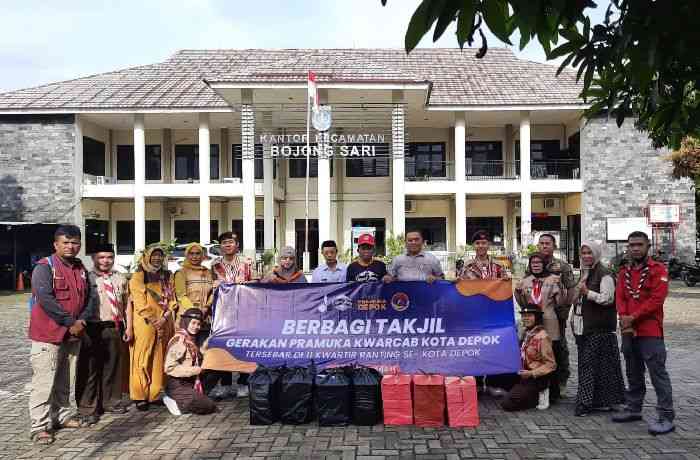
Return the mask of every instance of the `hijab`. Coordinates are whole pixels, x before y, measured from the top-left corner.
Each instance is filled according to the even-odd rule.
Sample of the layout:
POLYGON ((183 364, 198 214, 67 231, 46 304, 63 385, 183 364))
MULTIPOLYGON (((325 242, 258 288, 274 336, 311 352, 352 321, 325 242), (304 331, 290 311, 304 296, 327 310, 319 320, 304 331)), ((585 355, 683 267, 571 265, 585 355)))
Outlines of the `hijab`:
POLYGON ((164 259, 160 268, 157 268, 152 265, 150 261, 151 257, 155 251, 159 251, 163 254, 163 258, 165 258, 165 252, 163 248, 157 245, 155 245, 145 249, 142 254, 139 261, 139 268, 145 272, 150 274, 154 274, 165 271, 165 261, 164 259))
POLYGON ((527 270, 531 274, 536 278, 544 278, 550 275, 549 274, 545 257, 540 253, 534 253, 529 257, 527 270), (543 267, 542 272, 538 273, 534 273, 532 270, 532 260, 536 258, 541 260, 543 267))
POLYGON ((202 245, 194 242, 189 244, 185 248, 184 255, 185 253, 185 259, 183 263, 183 268, 186 268, 196 270, 206 270, 208 269, 201 264, 196 266, 191 263, 188 258, 190 252, 194 249, 199 249, 203 257, 205 252, 205 251, 202 245))
POLYGON ((589 267, 581 267, 584 268, 591 269, 600 261, 602 254, 602 250, 601 245, 597 243, 592 241, 584 241, 581 245, 581 250, 583 247, 587 247, 591 250, 593 257, 593 264, 589 267))
POLYGON ((296 252, 294 248, 290 246, 285 246, 280 250, 277 267, 273 270, 273 274, 282 279, 288 282, 293 280, 297 274, 299 270, 296 264, 296 252), (291 257, 294 261, 291 267, 288 269, 283 268, 281 262, 284 257, 291 257))

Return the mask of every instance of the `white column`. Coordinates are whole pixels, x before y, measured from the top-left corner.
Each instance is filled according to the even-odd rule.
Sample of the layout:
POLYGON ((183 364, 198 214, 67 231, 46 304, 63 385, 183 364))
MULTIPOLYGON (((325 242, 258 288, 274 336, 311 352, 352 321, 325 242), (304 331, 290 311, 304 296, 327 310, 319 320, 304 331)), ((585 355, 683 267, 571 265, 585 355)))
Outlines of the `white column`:
POLYGON ((135 114, 133 132, 134 138, 133 142, 134 146, 134 212, 135 250, 139 251, 145 248, 145 139, 144 114, 135 114))
POLYGON ((530 111, 522 111, 520 114, 520 120, 519 139, 520 145, 521 199, 521 244, 524 249, 530 243, 531 225, 531 203, 532 197, 530 185, 531 160, 530 159, 530 111))
POLYGON ((243 104, 241 107, 241 132, 242 154, 243 208, 242 210, 243 228, 243 253, 249 256, 254 256, 255 252, 255 193, 254 170, 254 137, 255 121, 254 112, 251 104, 243 104))
POLYGON ((392 233, 395 235, 403 235, 405 232, 405 180, 404 157, 405 127, 405 113, 403 104, 395 104, 392 113, 392 209, 392 233))
POLYGON ((328 133, 320 133, 320 138, 318 144, 319 149, 318 162, 317 195, 319 232, 319 243, 330 239, 331 200, 330 175, 330 157, 326 155, 325 150, 329 144, 328 133))
POLYGON ((466 197, 465 193, 466 171, 465 147, 466 145, 466 127, 465 114, 462 112, 457 112, 455 121, 454 144, 454 155, 456 191, 455 194, 455 232, 456 250, 467 244, 466 225, 466 197))
POLYGON ((263 145, 263 166, 264 188, 264 246, 265 250, 274 250, 275 246, 274 217, 274 160, 271 156, 271 148, 268 142, 263 145))
POLYGON ((198 134, 199 144, 199 187, 200 201, 199 206, 200 232, 200 243, 207 244, 210 242, 210 137, 209 122, 210 118, 208 113, 199 113, 199 130, 198 134))

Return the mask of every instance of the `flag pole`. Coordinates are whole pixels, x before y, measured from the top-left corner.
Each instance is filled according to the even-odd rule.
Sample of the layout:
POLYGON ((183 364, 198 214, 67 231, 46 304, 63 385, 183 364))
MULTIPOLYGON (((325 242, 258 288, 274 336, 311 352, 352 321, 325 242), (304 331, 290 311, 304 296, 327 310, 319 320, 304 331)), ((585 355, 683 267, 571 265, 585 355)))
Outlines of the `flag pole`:
MULTIPOLYGON (((311 115, 310 98, 307 91, 307 113, 306 136, 306 163, 305 186, 305 243, 303 257, 303 272, 308 273, 310 269, 309 238, 309 189, 310 167, 310 121, 311 115)), ((307 86, 309 84, 307 80, 307 86)))

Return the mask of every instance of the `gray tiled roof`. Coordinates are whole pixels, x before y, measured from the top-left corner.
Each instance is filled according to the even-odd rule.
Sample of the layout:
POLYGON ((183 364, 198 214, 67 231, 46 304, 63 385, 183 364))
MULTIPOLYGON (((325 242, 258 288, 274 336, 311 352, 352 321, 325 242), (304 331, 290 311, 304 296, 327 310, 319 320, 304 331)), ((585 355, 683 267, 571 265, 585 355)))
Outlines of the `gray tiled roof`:
POLYGON ((226 108, 229 104, 204 82, 229 82, 304 81, 307 69, 317 71, 319 81, 432 82, 429 105, 553 105, 582 103, 578 96, 581 88, 570 70, 557 77, 554 66, 518 59, 510 49, 495 48, 489 50, 485 58, 477 60, 474 49, 416 49, 408 56, 401 49, 264 49, 182 50, 163 62, 0 94, 0 110, 35 110, 176 109, 226 108))

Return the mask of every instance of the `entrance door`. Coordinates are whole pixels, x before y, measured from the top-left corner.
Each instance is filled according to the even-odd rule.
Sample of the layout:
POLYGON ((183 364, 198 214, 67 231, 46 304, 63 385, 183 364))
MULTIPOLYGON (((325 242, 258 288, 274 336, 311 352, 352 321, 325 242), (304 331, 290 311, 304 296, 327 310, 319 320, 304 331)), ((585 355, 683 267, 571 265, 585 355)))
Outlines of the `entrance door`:
POLYGON ((572 263, 574 267, 580 267, 579 255, 579 251, 581 243, 581 215, 579 214, 567 216, 569 249, 568 254, 568 260, 572 263))
MULTIPOLYGON (((310 253, 310 269, 315 269, 318 265, 319 239, 319 232, 318 219, 309 219, 309 233, 308 250, 310 253)), ((297 266, 301 268, 303 265, 303 256, 305 245, 305 219, 295 219, 295 247, 297 258, 297 266)))
POLYGON ((95 248, 99 245, 109 243, 109 221, 103 220, 85 219, 85 251, 87 255, 95 253, 95 248))

